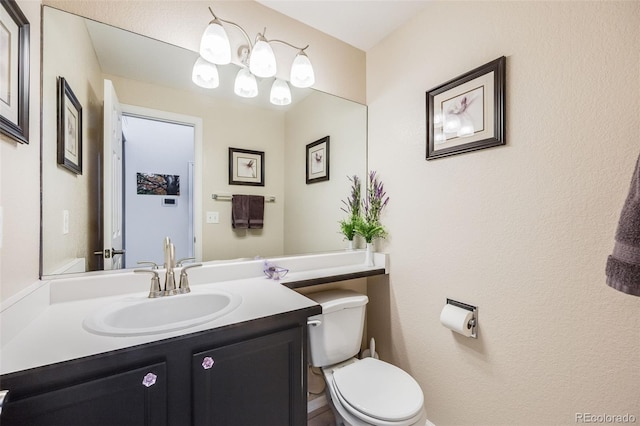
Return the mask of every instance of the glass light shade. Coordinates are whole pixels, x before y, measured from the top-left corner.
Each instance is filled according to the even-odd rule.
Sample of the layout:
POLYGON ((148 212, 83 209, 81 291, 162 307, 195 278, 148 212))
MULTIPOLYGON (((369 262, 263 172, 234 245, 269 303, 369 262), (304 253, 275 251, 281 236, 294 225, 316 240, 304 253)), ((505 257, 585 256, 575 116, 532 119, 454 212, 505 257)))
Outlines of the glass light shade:
POLYGON ((192 75, 192 81, 198 86, 209 89, 217 88, 219 85, 219 74, 216 65, 205 60, 200 56, 194 64, 192 75))
POLYGON ((249 60, 249 70, 256 76, 262 78, 267 78, 275 76, 277 68, 276 65, 276 59, 273 51, 270 45, 263 39, 259 39, 253 48, 249 60))
POLYGON ((434 136, 434 144, 442 144, 446 142, 447 140, 446 136, 442 130, 440 130, 436 132, 434 136))
POLYGON ((315 82, 314 70, 308 57, 304 51, 300 51, 294 60, 291 69, 290 80, 292 85, 299 88, 304 88, 311 87, 315 82))
POLYGON ((448 114, 444 116, 443 128, 445 133, 455 133, 461 128, 462 124, 460 118, 456 115, 452 114, 448 114))
POLYGON ((235 80, 234 89, 234 93, 240 97, 251 98, 257 96, 258 92, 257 82, 255 77, 248 69, 243 67, 238 73, 235 80))
POLYGON ((474 127, 472 123, 464 123, 460 128, 457 133, 458 138, 459 137, 466 137, 473 136, 474 134, 474 127))
POLYGON ((276 79, 273 84, 271 89, 270 96, 270 101, 272 104, 281 106, 290 104, 292 98, 290 89, 288 85, 285 81, 280 79, 276 79))
POLYGON ((201 39, 200 49, 199 54, 206 60, 212 63, 222 65, 229 64, 231 61, 231 51, 229 39, 226 32, 222 26, 219 20, 215 19, 209 23, 209 24, 205 30, 201 39))

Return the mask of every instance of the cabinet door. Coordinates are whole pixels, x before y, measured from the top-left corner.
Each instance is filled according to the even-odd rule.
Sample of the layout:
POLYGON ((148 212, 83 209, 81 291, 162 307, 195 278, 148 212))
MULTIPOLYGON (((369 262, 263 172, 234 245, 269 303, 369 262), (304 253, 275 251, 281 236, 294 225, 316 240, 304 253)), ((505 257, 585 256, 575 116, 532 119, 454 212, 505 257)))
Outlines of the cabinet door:
POLYGON ((192 362, 192 385, 194 425, 199 426, 236 426, 240 425, 251 426, 272 426, 301 425, 306 424, 306 388, 304 380, 303 329, 298 327, 242 342, 194 354, 192 362))
POLYGON ((35 426, 158 426, 167 425, 167 415, 166 366, 164 362, 103 377, 12 401, 10 390, 9 400, 2 410, 1 419, 2 426, 24 425, 35 426))

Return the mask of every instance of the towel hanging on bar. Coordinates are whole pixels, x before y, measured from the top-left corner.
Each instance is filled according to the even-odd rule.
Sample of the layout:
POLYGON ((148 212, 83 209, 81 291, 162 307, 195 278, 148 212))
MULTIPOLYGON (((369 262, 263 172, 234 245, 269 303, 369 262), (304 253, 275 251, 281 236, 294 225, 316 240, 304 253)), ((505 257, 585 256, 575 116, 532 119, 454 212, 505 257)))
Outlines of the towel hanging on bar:
POLYGON ((251 195, 241 195, 240 194, 232 196, 232 228, 237 229, 262 229, 264 225, 264 205, 265 201, 263 196, 251 195))

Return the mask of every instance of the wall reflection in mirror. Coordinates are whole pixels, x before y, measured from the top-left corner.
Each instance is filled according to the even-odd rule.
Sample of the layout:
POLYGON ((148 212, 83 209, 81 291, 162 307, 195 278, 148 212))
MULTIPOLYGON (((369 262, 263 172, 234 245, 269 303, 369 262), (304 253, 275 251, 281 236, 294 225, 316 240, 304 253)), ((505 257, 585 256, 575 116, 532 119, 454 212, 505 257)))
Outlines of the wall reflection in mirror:
POLYGON ((249 100, 233 95, 233 83, 239 68, 233 64, 219 67, 220 87, 209 90, 196 86, 191 79, 197 53, 48 7, 43 7, 42 101, 42 275, 137 267, 140 261, 163 263, 163 240, 167 235, 176 244, 176 257, 194 257, 200 261, 247 259, 342 250, 346 247, 337 224, 342 217, 340 202, 349 192, 348 175, 366 175, 366 106, 311 89, 292 89, 292 104, 274 107, 268 100, 273 78, 259 80, 259 96, 249 100), (57 82, 62 76, 82 106, 83 169, 80 175, 58 165, 58 103, 57 82), (248 194, 275 197, 275 202, 265 204, 263 229, 232 229, 231 202, 226 198, 215 200, 212 195, 248 194), (229 185, 229 148, 264 152, 264 186, 229 185), (330 180, 306 184, 306 145, 330 135, 330 180), (121 153, 113 145, 118 136, 123 140, 121 153), (104 90, 113 85, 113 95, 104 90))

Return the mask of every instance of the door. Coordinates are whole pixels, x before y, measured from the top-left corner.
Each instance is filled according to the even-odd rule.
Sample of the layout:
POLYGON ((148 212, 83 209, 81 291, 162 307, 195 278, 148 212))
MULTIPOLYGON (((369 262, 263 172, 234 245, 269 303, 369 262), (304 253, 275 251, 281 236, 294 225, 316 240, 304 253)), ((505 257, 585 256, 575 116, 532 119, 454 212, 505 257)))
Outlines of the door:
POLYGON ((303 354, 305 338, 303 327, 297 327, 253 339, 196 353, 192 357, 192 402, 193 424, 197 426, 226 426, 249 425, 272 426, 290 426, 306 424, 306 385, 304 378, 306 367, 303 354))
POLYGON ((124 268, 123 225, 123 151, 122 128, 122 109, 118 101, 112 82, 104 79, 104 105, 103 194, 103 237, 104 245, 103 250, 105 270, 120 269, 124 268))
POLYGON ((60 386, 26 395, 22 394, 15 400, 11 400, 11 390, 8 395, 9 401, 2 409, 1 422, 2 426, 50 426, 54 425, 111 426, 119 425, 164 426, 168 424, 167 400, 168 394, 167 365, 162 362, 138 368, 92 378, 67 386, 60 386))

